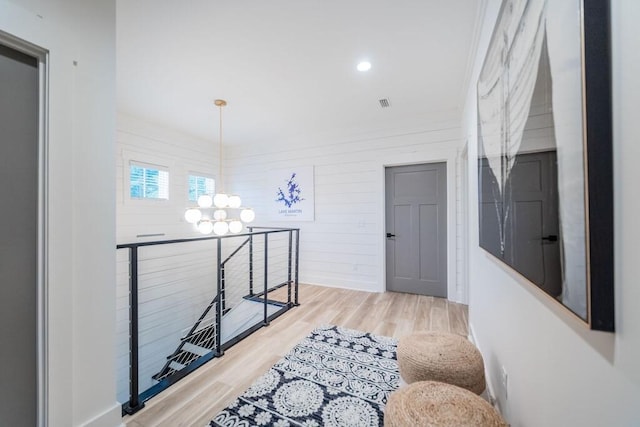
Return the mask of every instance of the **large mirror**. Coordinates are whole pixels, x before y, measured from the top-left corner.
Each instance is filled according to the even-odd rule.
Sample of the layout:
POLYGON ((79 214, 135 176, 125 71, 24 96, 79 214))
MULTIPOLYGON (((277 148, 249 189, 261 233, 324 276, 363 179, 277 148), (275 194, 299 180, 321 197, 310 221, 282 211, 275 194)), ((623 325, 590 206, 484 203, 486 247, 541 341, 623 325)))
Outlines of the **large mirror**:
POLYGON ((608 2, 601 0, 504 0, 478 81, 479 226, 481 247, 516 271, 595 329, 613 332, 613 276, 611 135, 608 2))

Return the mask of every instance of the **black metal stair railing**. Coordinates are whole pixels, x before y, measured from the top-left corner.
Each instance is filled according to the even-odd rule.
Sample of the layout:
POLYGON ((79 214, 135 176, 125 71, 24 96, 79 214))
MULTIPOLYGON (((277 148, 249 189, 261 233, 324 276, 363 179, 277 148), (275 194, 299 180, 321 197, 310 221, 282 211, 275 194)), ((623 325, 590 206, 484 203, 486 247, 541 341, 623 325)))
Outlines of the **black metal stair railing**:
MULTIPOLYGON (((212 351, 217 351, 216 346, 216 340, 217 332, 215 323, 207 322, 205 326, 201 328, 202 322, 206 320, 206 316, 217 303, 219 297, 217 294, 196 322, 189 331, 185 337, 181 338, 179 345, 172 355, 168 356, 167 361, 160 371, 151 377, 155 380, 160 381, 181 370, 199 358, 205 356, 212 351)), ((216 311, 214 308, 214 315, 216 311)))
POLYGON ((223 299, 221 304, 223 315, 227 311, 226 304, 226 297, 225 268, 226 264, 248 244, 252 237, 248 237, 223 261, 220 264, 221 277, 222 283, 219 295, 216 295, 197 320, 186 335, 181 339, 179 344, 174 353, 167 357, 167 361, 161 370, 152 376, 153 379, 160 381, 172 375, 188 366, 200 358, 207 356, 209 352, 214 352, 214 356, 220 355, 221 350, 217 345, 216 337, 218 332, 215 321, 215 307, 219 298, 223 299), (207 317, 212 308, 214 313, 213 322, 211 317, 207 317))
MULTIPOLYGON (((122 244, 116 248, 128 250, 129 326, 128 377, 120 382, 128 384, 128 401, 122 405, 123 414, 133 414, 144 407, 144 402, 212 359, 223 355, 225 350, 293 307, 299 305, 298 292, 299 229, 289 229, 258 227, 250 227, 247 234, 122 244), (177 273, 169 272, 168 249, 172 245, 196 245, 196 242, 215 243, 215 272, 206 268, 206 274, 215 275, 215 292, 194 323, 180 337, 174 350, 156 370, 156 374, 147 373, 150 367, 145 365, 144 376, 140 379, 140 338, 144 336, 145 344, 150 347, 149 326, 140 327, 140 274, 142 262, 144 281, 143 292, 150 294, 143 303, 158 305, 158 293, 169 293, 161 297, 170 298, 173 291, 163 290, 163 286, 188 286, 188 279, 181 281, 174 277, 177 273), (286 301, 270 298, 269 294, 287 285, 286 301), (242 313, 250 307, 251 318, 234 326, 233 322, 240 316, 232 313, 242 313), (147 247, 162 248, 158 253, 141 258, 140 250, 147 247), (262 312, 258 316, 255 304, 262 304, 262 312), (164 283, 158 278, 164 274, 170 276, 164 283), (236 246, 229 245, 239 238, 244 239, 236 246), (148 263, 157 266, 156 270, 149 271, 148 263)), ((200 254, 199 249, 184 254, 173 262, 181 266, 195 253, 200 254)), ((166 311, 159 316, 169 317, 173 314, 171 304, 166 304, 166 311)), ((150 317, 148 309, 143 316, 150 317)), ((155 362, 146 363, 152 367, 155 362)), ((186 268, 194 268, 189 263, 186 268)), ((146 347, 146 355, 151 352, 146 347)))

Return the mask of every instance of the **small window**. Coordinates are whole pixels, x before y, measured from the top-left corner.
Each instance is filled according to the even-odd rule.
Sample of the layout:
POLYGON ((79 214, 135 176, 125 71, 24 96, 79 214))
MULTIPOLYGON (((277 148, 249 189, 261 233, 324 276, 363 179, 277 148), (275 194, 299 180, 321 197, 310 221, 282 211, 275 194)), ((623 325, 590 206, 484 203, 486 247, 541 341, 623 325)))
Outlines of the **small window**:
POLYGON ((160 166, 130 162, 130 197, 133 199, 143 199, 168 200, 169 196, 169 173, 167 168, 160 166))
POLYGON ((213 178, 209 177, 194 175, 189 174, 188 179, 188 199, 191 201, 196 202, 199 196, 204 195, 213 195, 215 192, 215 182, 213 178))

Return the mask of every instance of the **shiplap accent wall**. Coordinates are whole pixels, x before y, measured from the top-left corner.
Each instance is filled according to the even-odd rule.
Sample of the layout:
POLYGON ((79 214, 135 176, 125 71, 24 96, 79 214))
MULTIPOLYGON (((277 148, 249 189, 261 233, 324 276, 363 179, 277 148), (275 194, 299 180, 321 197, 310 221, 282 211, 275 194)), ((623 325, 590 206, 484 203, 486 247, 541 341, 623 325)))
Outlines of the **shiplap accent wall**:
POLYGON ((194 204, 188 201, 187 186, 187 176, 191 171, 215 176, 218 169, 217 148, 214 141, 207 141, 123 114, 119 114, 117 125, 116 161, 117 221, 117 243, 126 243, 147 240, 192 237, 201 235, 189 224, 183 218, 185 207, 194 204), (169 201, 131 200, 128 196, 129 186, 128 181, 129 160, 160 165, 169 168, 169 201), (165 234, 145 239, 136 237, 141 234, 165 234))
POLYGON ((265 144, 258 147, 235 145, 227 149, 228 181, 232 191, 241 194, 245 203, 256 209, 256 223, 263 225, 301 227, 300 282, 380 292, 385 290, 384 167, 389 166, 446 161, 448 181, 448 293, 451 300, 460 300, 460 295, 457 289, 456 252, 456 179, 457 169, 456 164, 461 133, 458 122, 435 123, 409 132, 382 133, 342 138, 335 137, 320 141, 299 140, 277 145, 265 144), (314 165, 315 181, 315 222, 271 222, 267 214, 267 208, 275 200, 275 190, 265 186, 270 170, 309 165, 314 165))

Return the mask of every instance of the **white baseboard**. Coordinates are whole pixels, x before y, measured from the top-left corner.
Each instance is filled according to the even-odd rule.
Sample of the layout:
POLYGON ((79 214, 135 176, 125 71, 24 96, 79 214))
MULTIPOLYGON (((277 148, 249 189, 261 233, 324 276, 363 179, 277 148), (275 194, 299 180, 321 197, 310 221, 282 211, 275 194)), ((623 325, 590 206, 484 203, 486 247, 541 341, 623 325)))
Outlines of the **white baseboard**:
POLYGON ((116 402, 113 407, 110 408, 102 413, 87 421, 81 424, 82 427, 124 427, 122 420, 122 406, 116 402))
POLYGON ((308 281, 304 281, 299 284, 305 284, 314 286, 318 286, 349 290, 361 291, 373 293, 382 293, 386 290, 373 289, 364 287, 362 283, 358 282, 351 282, 351 286, 348 282, 350 281, 344 281, 346 285, 341 285, 322 283, 316 283, 308 281))
MULTIPOLYGON (((481 396, 486 399, 499 413, 501 413, 499 405, 497 400, 495 397, 495 388, 492 383, 491 378, 487 370, 487 366, 485 362, 485 373, 486 389, 481 396)), ((473 325, 469 322, 469 334, 468 338, 479 350, 481 354, 486 354, 482 351, 482 347, 479 343, 473 329, 473 325)))

